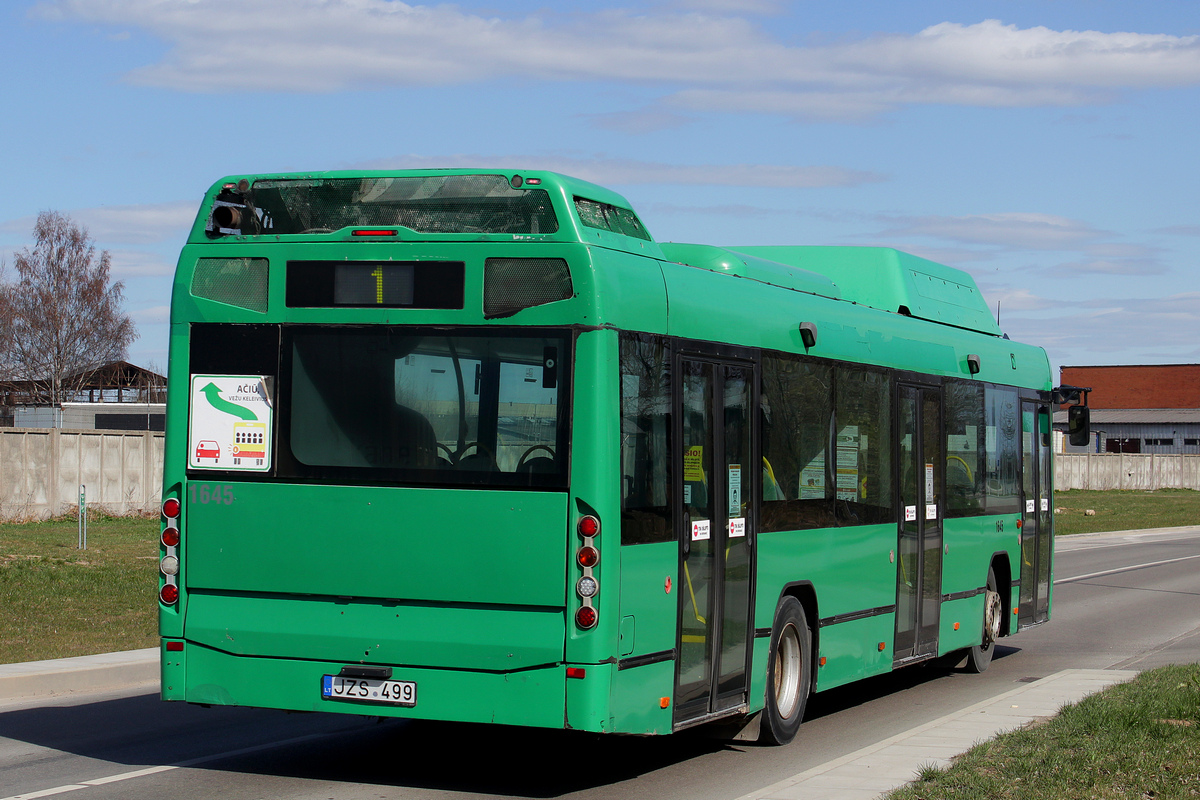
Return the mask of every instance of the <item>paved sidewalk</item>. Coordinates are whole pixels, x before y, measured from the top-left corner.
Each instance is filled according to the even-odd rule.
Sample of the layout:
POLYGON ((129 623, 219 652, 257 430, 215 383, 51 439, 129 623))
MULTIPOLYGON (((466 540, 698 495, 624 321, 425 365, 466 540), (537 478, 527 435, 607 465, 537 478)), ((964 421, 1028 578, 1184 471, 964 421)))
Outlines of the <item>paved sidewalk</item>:
POLYGON ((1071 669, 1054 674, 892 737, 744 796, 740 800, 869 800, 916 779, 919 769, 926 765, 947 766, 953 758, 977 743, 1040 718, 1054 716, 1063 705, 1074 702, 1114 684, 1136 677, 1137 671, 1071 669))
POLYGON ((62 659, 0 665, 0 702, 38 697, 156 685, 159 680, 159 648, 146 649, 62 659))

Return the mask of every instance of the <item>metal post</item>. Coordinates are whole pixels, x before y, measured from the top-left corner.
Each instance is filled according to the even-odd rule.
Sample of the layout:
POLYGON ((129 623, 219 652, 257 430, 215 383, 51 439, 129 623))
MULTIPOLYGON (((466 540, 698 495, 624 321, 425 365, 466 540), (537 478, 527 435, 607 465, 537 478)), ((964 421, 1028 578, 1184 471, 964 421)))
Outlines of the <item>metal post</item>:
POLYGON ((86 486, 82 484, 80 486, 78 519, 79 519, 78 527, 79 531, 78 536, 78 549, 87 550, 87 522, 86 499, 86 486))

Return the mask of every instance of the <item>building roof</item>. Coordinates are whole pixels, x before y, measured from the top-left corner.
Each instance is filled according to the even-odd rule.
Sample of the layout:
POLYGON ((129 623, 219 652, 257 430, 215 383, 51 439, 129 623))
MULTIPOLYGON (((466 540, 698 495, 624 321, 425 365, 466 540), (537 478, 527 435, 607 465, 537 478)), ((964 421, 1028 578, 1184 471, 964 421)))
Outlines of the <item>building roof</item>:
MULTIPOLYGON (((1200 424, 1200 408, 1190 409, 1169 408, 1165 409, 1104 409, 1092 408, 1090 412, 1090 424, 1094 426, 1104 424, 1200 424)), ((1067 410, 1061 410, 1054 413, 1054 424, 1067 424, 1067 410)))

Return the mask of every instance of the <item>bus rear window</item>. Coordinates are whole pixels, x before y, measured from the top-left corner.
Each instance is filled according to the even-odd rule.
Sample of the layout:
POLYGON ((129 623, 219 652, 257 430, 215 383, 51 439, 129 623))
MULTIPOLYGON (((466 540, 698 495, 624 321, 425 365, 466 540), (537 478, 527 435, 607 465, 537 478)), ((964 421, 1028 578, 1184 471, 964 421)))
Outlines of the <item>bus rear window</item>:
POLYGON ((283 398, 286 402, 284 431, 297 477, 429 484, 564 487, 566 482, 567 403, 566 398, 570 335, 498 335, 496 330, 466 333, 410 328, 299 326, 285 329, 285 364, 290 367, 283 398))
MULTIPOLYGON (((245 195, 232 200, 239 212, 229 218, 237 220, 235 230, 224 227, 233 222, 210 222, 210 231, 235 232, 245 235, 327 233, 351 226, 401 226, 420 233, 532 234, 557 232, 558 221, 546 189, 513 188, 504 175, 444 175, 432 176, 289 179, 256 180, 245 195)), ((214 209, 231 204, 219 197, 214 209)))

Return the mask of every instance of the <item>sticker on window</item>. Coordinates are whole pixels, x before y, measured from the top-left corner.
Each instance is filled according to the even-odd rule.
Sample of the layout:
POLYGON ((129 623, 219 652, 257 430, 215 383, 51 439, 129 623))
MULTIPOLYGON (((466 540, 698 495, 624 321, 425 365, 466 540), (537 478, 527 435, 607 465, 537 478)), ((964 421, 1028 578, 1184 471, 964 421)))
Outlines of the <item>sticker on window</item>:
POLYGON ((737 464, 732 464, 728 466, 728 478, 729 482, 728 487, 729 513, 740 513, 742 501, 741 499, 742 491, 742 477, 741 466, 737 464))
POLYGON ((710 520, 697 520, 692 522, 692 541, 698 541, 710 539, 711 531, 711 524, 710 520))
POLYGON ((272 406, 266 376, 200 374, 191 376, 190 413, 188 444, 188 467, 194 469, 231 470, 266 472, 270 470, 272 446, 272 406))

